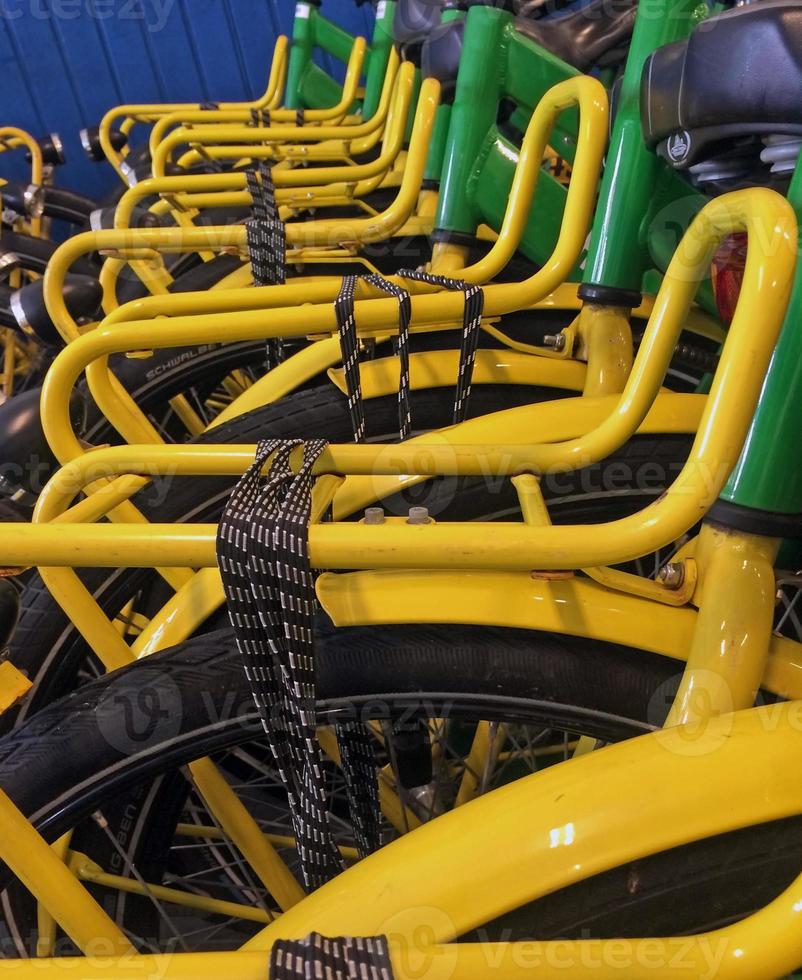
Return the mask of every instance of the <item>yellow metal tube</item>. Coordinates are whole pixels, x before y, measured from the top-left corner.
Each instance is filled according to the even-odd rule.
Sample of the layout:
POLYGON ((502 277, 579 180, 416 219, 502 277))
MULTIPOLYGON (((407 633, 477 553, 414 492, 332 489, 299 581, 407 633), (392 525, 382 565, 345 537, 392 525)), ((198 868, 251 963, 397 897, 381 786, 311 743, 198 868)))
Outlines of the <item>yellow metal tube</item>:
MULTIPOLYGON (((159 145, 170 130, 179 127, 199 127, 206 128, 220 124, 250 124, 252 120, 252 109, 247 107, 238 109, 200 110, 196 107, 193 111, 174 112, 160 118, 152 128, 149 139, 149 146, 151 158, 156 155, 159 145)), ((389 104, 389 96, 400 62, 397 51, 393 48, 390 54, 376 111, 370 119, 361 124, 355 123, 348 127, 348 139, 352 139, 352 131, 359 129, 361 135, 372 135, 385 121, 389 104)), ((293 121, 295 113, 271 110, 271 124, 274 119, 282 122, 293 121)))
MULTIPOLYGON (((298 279, 289 286, 273 287, 257 292, 248 287, 232 288, 223 293, 216 291, 204 294, 204 312, 210 313, 274 308, 293 305, 299 302, 314 304, 326 302, 336 297, 342 277, 315 277, 304 279, 305 299, 301 298, 298 279)), ((191 294, 175 294, 164 300, 151 297, 128 302, 105 321, 107 323, 149 319, 153 317, 187 315, 198 312, 198 296, 191 294)), ((577 283, 566 282, 561 284, 542 298, 521 309, 579 311, 583 306, 577 295, 577 283)), ((723 343, 727 334, 712 319, 697 308, 693 306, 685 322, 685 329, 723 343)), ((632 315, 646 321, 653 311, 655 297, 645 296, 642 305, 632 315)), ((542 349, 518 343, 511 338, 505 338, 505 343, 512 349, 531 353, 542 349)), ((484 327, 492 336, 505 337, 500 325, 487 322, 484 327)), ((358 297, 365 298, 375 294, 363 286, 357 293, 358 297)), ((407 285, 411 292, 416 292, 416 283, 408 281, 407 285)), ((388 333, 392 334, 392 327, 388 327, 388 333)))
MULTIPOLYGON (((99 128, 99 140, 105 156, 126 184, 128 179, 122 166, 124 154, 115 149, 111 140, 111 132, 117 120, 122 120, 121 130, 128 136, 136 122, 155 122, 161 117, 179 111, 193 112, 199 108, 197 103, 171 104, 131 104, 116 106, 106 112, 101 121, 99 128)), ((266 90, 261 97, 252 103, 220 103, 220 110, 224 112, 244 108, 273 109, 281 97, 286 76, 289 41, 285 35, 280 35, 276 41, 266 90)))
POLYGON ((12 126, 0 126, 0 144, 4 144, 10 148, 24 147, 31 156, 31 183, 39 185, 43 182, 44 165, 41 147, 33 136, 21 128, 12 126))
MULTIPOLYGON (((571 438, 590 429, 608 414, 611 399, 574 399, 517 408, 492 416, 474 419, 448 430, 448 440, 455 438, 468 445, 476 445, 500 437, 526 439, 531 431, 548 431, 555 440, 571 438)), ((182 641, 222 603, 218 577, 208 580, 208 587, 201 581, 206 573, 217 569, 209 569, 191 578, 153 619, 134 645, 135 652, 150 652, 182 641)), ((128 649, 100 611, 78 576, 69 568, 46 568, 42 573, 49 588, 108 669, 125 664, 130 655, 128 649)), ((89 465, 75 483, 61 478, 41 494, 35 515, 37 521, 81 521, 97 519, 110 507, 137 491, 144 484, 141 477, 122 477, 63 513, 63 509, 84 478, 90 481, 111 475, 101 458, 100 466, 89 465)), ((640 431, 645 434, 656 432, 692 432, 696 430, 705 400, 703 396, 666 393, 660 396, 640 431)), ((372 503, 377 497, 394 491, 398 486, 411 484, 413 478, 387 477, 349 477, 334 496, 334 516, 338 519, 372 503)), ((419 436, 417 442, 443 439, 446 433, 419 436)), ((660 634, 678 633, 675 627, 660 634)), ((309 349, 296 356, 307 357, 309 349)), ((601 614, 597 611, 595 619, 600 622, 601 614)), ((479 608, 474 598, 472 608, 479 608)))
MULTIPOLYGON (((324 129, 328 134, 325 138, 335 138, 343 134, 329 131, 337 127, 331 124, 341 123, 356 98, 363 64, 367 49, 367 43, 363 37, 357 37, 353 44, 347 65, 340 99, 335 105, 325 109, 305 110, 304 117, 306 123, 331 123, 324 127, 309 127, 311 133, 316 129, 324 129)), ((173 148, 185 142, 203 143, 195 137, 203 130, 182 127, 166 136, 158 145, 152 161, 153 176, 163 176, 166 163, 170 161, 173 148)), ((279 124, 265 129, 266 138, 278 141, 294 138, 282 136, 281 123, 295 121, 296 110, 279 109, 271 111, 271 122, 279 124)), ((211 136, 211 142, 230 139, 227 134, 230 127, 220 123, 215 129, 219 129, 220 137, 211 136)), ((250 133, 258 132, 260 128, 252 127, 250 133)), ((250 140, 250 135, 244 138, 250 140)))
MULTIPOLYGON (((195 108, 194 111, 175 112, 159 119, 151 130, 149 144, 151 158, 155 158, 159 152, 159 147, 170 129, 185 126, 185 141, 205 144, 211 141, 205 131, 222 123, 228 126, 251 124, 251 108, 206 111, 195 108), (202 134, 199 139, 195 139, 196 134, 202 134)), ((347 132, 341 136, 349 141, 372 135, 381 128, 387 117, 391 93, 400 62, 397 51, 394 47, 390 54, 376 111, 370 119, 347 127, 347 132)), ((294 121, 295 111, 282 111, 271 111, 271 130, 275 122, 285 123, 294 121)), ((296 127, 299 137, 317 139, 316 127, 296 127)), ((265 127, 250 127, 255 132, 265 133, 265 127)))
POLYGON ((753 706, 766 667, 774 614, 776 589, 774 567, 779 541, 712 524, 704 524, 696 548, 696 562, 701 574, 696 599, 699 611, 686 669, 665 725, 706 725, 712 716, 753 706))
POLYGON ((586 304, 580 312, 577 325, 577 339, 578 347, 573 354, 588 364, 584 393, 590 397, 623 391, 632 367, 633 355, 632 334, 629 319, 630 311, 623 308, 586 304))
POLYGON ((561 113, 572 106, 579 107, 579 124, 576 156, 568 195, 558 241, 553 255, 545 267, 554 266, 562 269, 562 257, 566 252, 577 253, 576 238, 581 237, 583 245, 587 230, 587 216, 592 210, 602 158, 606 144, 608 109, 607 95, 602 85, 590 76, 578 76, 553 86, 535 107, 523 140, 503 221, 497 240, 484 258, 462 270, 459 275, 469 282, 488 283, 507 265, 519 244, 530 215, 530 209, 541 170, 543 157, 552 130, 561 113))
MULTIPOLYGON (((384 174, 388 171, 402 149, 405 128, 414 88, 415 67, 410 63, 405 63, 400 69, 392 97, 392 110, 388 116, 384 144, 381 152, 374 160, 361 164, 353 163, 337 167, 277 169, 273 177, 279 205, 294 200, 293 195, 281 189, 310 187, 331 184, 341 181, 351 183, 384 174)), ((226 127, 224 133, 206 129, 194 129, 190 131, 194 142, 211 142, 225 138, 227 143, 207 150, 212 159, 239 159, 244 156, 272 158, 272 151, 270 145, 264 145, 265 134, 274 131, 250 127, 226 127), (250 146, 250 140, 262 145, 250 146)), ((192 190, 205 188, 204 175, 181 175, 169 178, 163 174, 164 167, 154 164, 154 177, 144 182, 144 189, 137 185, 128 192, 136 192, 132 200, 150 196, 160 184, 166 189, 161 192, 171 194, 178 206, 188 208, 198 203, 191 198, 192 190)), ((226 188, 246 186, 245 174, 209 175, 232 178, 226 188)), ((275 131, 288 140, 301 137, 303 129, 286 128, 275 131)), ((127 227, 127 216, 125 211, 115 219, 115 227, 127 227)), ((316 131, 321 139, 329 139, 328 129, 316 131)), ((334 147, 334 157, 340 156, 342 148, 334 147)), ((218 179, 217 184, 227 183, 218 179)))
MULTIPOLYGON (((247 235, 243 225, 196 229, 170 228, 86 232, 69 239, 56 251, 45 274, 44 291, 47 308, 66 341, 75 340, 80 333, 63 300, 63 284, 70 267, 80 256, 99 250, 124 250, 147 248, 183 253, 206 250, 247 249, 247 235)), ((286 227, 287 242, 292 246, 328 245, 354 241, 366 243, 387 238, 400 228, 413 212, 422 179, 426 153, 439 99, 439 82, 426 79, 421 88, 405 173, 398 195, 385 211, 365 218, 291 223, 286 227)), ((201 296, 210 297, 209 293, 194 294, 196 302, 201 296)), ((305 287, 296 287, 296 295, 302 295, 305 287)), ((291 294, 284 293, 276 297, 290 299, 291 294)))
POLYGON ((3 830, 0 840, 0 858, 18 879, 47 910, 80 950, 89 955, 100 953, 104 955, 129 955, 135 952, 134 947, 116 924, 88 893, 56 853, 39 834, 4 792, 0 789, 0 820, 3 830))

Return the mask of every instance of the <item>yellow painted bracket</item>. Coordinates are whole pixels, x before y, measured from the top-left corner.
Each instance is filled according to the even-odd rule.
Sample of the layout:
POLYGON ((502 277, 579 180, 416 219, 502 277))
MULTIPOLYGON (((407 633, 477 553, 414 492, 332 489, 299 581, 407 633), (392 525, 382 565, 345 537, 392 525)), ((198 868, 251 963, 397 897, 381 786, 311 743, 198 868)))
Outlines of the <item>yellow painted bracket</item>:
POLYGON ((0 715, 21 700, 31 689, 33 685, 29 678, 25 675, 9 661, 5 660, 0 665, 0 715))

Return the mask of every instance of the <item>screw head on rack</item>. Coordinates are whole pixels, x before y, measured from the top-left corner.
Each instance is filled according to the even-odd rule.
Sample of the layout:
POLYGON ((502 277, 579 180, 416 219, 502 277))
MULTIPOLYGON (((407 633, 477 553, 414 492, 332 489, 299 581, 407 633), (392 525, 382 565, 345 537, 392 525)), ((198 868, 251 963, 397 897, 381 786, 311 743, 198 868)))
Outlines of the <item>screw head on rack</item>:
POLYGON ((562 351, 565 347, 566 343, 566 338, 565 334, 561 333, 556 335, 545 335, 543 338, 543 345, 552 349, 558 352, 562 351))
POLYGON ((379 507, 370 507, 365 510, 364 517, 364 523, 368 525, 379 525, 384 523, 385 519, 385 513, 383 508, 379 507))
POLYGON ((676 590, 682 586, 685 578, 685 568, 683 562, 669 562, 660 569, 657 577, 659 582, 665 587, 669 589, 676 590))
POLYGON ((428 508, 419 506, 409 508, 407 523, 409 524, 416 525, 426 524, 430 521, 428 508))

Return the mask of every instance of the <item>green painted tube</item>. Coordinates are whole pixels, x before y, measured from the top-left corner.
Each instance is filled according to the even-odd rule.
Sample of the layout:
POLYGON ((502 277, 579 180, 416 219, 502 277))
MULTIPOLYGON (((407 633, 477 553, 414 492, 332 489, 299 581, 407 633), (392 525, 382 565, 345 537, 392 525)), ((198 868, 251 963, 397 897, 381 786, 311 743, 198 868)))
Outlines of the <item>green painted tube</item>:
POLYGON ((320 16, 316 7, 309 3, 300 2, 296 6, 295 11, 285 87, 284 105, 288 108, 295 109, 303 107, 301 92, 304 72, 308 65, 312 63, 312 55, 314 44, 314 22, 320 16))
MULTIPOLYGON (((466 19, 464 42, 443 167, 440 202, 435 227, 440 231, 473 235, 480 220, 479 197, 475 187, 484 149, 494 144, 499 102, 505 95, 527 108, 533 108, 553 85, 577 74, 574 69, 515 31, 510 15, 492 7, 477 6, 470 9, 466 19)), ((562 132, 567 143, 566 156, 572 159, 576 136, 575 114, 565 113, 566 120, 561 120, 562 132)), ((498 198, 504 194, 503 188, 483 183, 480 194, 498 198)))
POLYGON ((440 197, 435 223, 437 230, 473 235, 478 224, 477 216, 467 190, 480 149, 490 128, 495 122, 502 82, 503 66, 504 27, 511 20, 508 14, 490 7, 474 7, 468 13, 456 92, 450 116, 450 124, 442 169, 440 197))
POLYGON ((376 9, 376 18, 366 65, 364 97, 362 103, 362 114, 365 119, 370 118, 377 112, 389 58, 393 45, 393 23, 396 5, 395 0, 380 0, 376 9))
POLYGON ((649 6, 647 17, 641 12, 637 18, 621 87, 590 245, 588 260, 583 278, 584 283, 638 292, 650 259, 641 237, 642 224, 648 212, 658 176, 665 164, 644 145, 640 123, 640 99, 641 77, 646 58, 657 48, 686 36, 695 27, 698 0, 657 0, 649 6))
MULTIPOLYGON (((800 462, 800 422, 802 418, 802 263, 798 262, 793 290, 783 327, 764 382, 755 415, 742 453, 721 496, 722 500, 745 507, 783 515, 802 515, 802 466, 800 462)), ((798 221, 802 222, 802 163, 798 162, 787 197, 796 211, 798 221)), ((760 329, 760 322, 754 324, 754 329, 760 329)))

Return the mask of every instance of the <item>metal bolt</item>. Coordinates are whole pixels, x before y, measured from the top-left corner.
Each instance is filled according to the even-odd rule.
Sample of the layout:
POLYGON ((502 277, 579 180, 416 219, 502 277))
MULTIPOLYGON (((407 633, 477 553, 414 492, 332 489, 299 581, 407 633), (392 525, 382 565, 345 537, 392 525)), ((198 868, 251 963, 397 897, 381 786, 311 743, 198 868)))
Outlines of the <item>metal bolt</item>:
POLYGON ((385 513, 382 507, 372 507, 366 509, 364 515, 364 523, 368 525, 380 525, 384 523, 385 519, 385 513))
POLYGON ((562 351, 565 347, 566 343, 566 338, 565 334, 561 333, 556 335, 545 335, 543 338, 543 345, 550 348, 558 352, 562 351))
POLYGON ((685 578, 685 567, 683 562, 669 562, 661 568, 658 574, 658 581, 665 587, 672 590, 677 590, 683 585, 685 578))
POLYGON ((421 506, 417 506, 409 508, 407 523, 413 525, 419 525, 429 523, 429 515, 428 508, 421 506))

